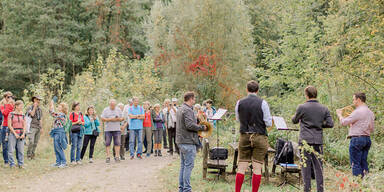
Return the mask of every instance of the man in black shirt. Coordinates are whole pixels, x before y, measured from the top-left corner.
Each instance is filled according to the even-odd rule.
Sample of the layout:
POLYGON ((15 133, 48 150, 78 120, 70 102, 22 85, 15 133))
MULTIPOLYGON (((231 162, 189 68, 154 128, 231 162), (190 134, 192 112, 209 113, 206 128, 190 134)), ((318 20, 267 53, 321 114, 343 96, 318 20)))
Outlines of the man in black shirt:
POLYGON ((305 164, 302 168, 303 181, 304 185, 304 191, 307 192, 311 191, 311 171, 313 167, 315 175, 317 186, 317 191, 320 192, 324 191, 323 180, 323 174, 322 163, 318 156, 314 152, 319 154, 323 154, 323 128, 332 128, 334 124, 328 108, 319 103, 316 99, 317 95, 317 91, 315 87, 311 86, 305 87, 306 102, 298 106, 295 116, 292 118, 292 122, 296 124, 300 122, 300 131, 299 142, 302 147, 304 141, 308 144, 311 150, 304 149, 305 160, 303 160, 305 164))

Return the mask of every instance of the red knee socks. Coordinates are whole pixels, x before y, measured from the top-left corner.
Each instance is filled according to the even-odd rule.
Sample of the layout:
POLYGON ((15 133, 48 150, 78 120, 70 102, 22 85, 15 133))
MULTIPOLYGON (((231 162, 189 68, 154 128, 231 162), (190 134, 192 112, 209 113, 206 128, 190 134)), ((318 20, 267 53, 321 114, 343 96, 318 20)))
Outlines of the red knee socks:
POLYGON ((242 185, 244 180, 244 174, 237 173, 236 176, 235 192, 240 192, 241 190, 242 185))
MULTIPOLYGON (((253 174, 252 179, 252 192, 258 192, 259 187, 261 182, 261 175, 259 175, 253 174)), ((237 182, 236 183, 237 185, 237 182)))

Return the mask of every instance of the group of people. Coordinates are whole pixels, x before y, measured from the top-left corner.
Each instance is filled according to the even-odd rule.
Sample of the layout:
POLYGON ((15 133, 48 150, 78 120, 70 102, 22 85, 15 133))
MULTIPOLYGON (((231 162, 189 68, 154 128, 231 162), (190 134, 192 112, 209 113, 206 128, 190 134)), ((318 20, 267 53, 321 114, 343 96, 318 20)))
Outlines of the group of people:
MULTIPOLYGON (((111 145, 113 140, 113 156, 115 161, 125 160, 125 152, 129 151, 130 159, 138 158, 141 159, 144 152, 148 158, 152 155, 161 157, 163 147, 171 156, 175 153, 179 154, 179 149, 176 143, 176 123, 177 119, 176 114, 179 107, 177 98, 166 99, 162 105, 158 104, 151 105, 147 100, 140 105, 139 99, 133 96, 133 99, 129 99, 128 104, 118 103, 113 98, 109 102, 109 106, 104 109, 99 118, 97 114, 94 106, 88 106, 83 114, 81 111, 79 102, 74 102, 69 113, 69 106, 65 103, 60 103, 55 106, 55 102, 52 100, 49 107, 49 113, 53 120, 53 124, 49 134, 53 139, 53 146, 56 157, 56 161, 53 166, 62 168, 67 166, 67 161, 64 153, 69 143, 71 147, 70 154, 70 162, 72 165, 77 164, 81 164, 89 144, 89 163, 93 163, 93 156, 96 140, 103 130, 106 150, 106 162, 110 164, 111 158, 111 145), (101 123, 104 123, 104 129, 101 131, 101 123)), ((38 96, 34 96, 31 100, 33 104, 27 107, 24 114, 24 105, 21 100, 15 101, 11 92, 6 92, 3 96, 0 107, 1 139, 4 163, 15 168, 14 155, 15 150, 18 165, 21 169, 24 164, 24 147, 25 139, 28 138, 28 146, 27 155, 30 160, 35 159, 35 152, 40 136, 43 131, 42 126, 42 119, 43 113, 40 104, 42 99, 38 96)), ((202 106, 195 106, 196 112, 207 118, 216 113, 211 100, 207 100, 202 106)))
MULTIPOLYGON (((240 192, 244 179, 244 174, 250 162, 253 167, 252 186, 252 192, 258 191, 261 180, 261 166, 268 149, 268 136, 266 128, 272 126, 272 117, 267 102, 258 96, 259 87, 258 83, 254 81, 250 81, 247 85, 248 96, 238 101, 235 108, 236 117, 240 124, 239 155, 238 170, 236 176, 235 192, 240 192)), ((307 86, 304 91, 306 102, 298 106, 295 114, 292 118, 292 123, 296 124, 300 122, 299 146, 309 145, 310 149, 304 147, 301 149, 304 157, 300 156, 303 164, 301 171, 304 185, 304 191, 307 192, 311 191, 311 175, 314 173, 317 185, 317 192, 324 192, 323 171, 322 161, 320 155, 323 155, 323 128, 332 128, 334 125, 331 114, 327 107, 319 103, 317 99, 317 89, 312 86, 307 86)), ((369 172, 367 159, 369 150, 371 146, 370 134, 374 131, 374 122, 375 118, 374 114, 367 106, 365 93, 358 92, 353 95, 352 100, 355 107, 354 111, 348 116, 343 116, 343 109, 336 110, 336 113, 342 126, 349 126, 349 132, 347 137, 350 139, 349 153, 353 176, 363 177, 369 172)))
POLYGON ((22 100, 15 101, 12 92, 5 92, 1 101, 0 102, 0 126, 1 129, 0 134, 0 143, 2 146, 2 153, 5 164, 9 164, 10 168, 16 167, 15 159, 13 154, 16 153, 17 166, 20 168, 24 168, 24 151, 25 139, 28 138, 27 158, 34 160, 36 148, 42 131, 42 109, 40 108, 40 104, 41 98, 36 96, 32 97, 32 105, 27 107, 26 113, 24 113, 24 104, 22 100))

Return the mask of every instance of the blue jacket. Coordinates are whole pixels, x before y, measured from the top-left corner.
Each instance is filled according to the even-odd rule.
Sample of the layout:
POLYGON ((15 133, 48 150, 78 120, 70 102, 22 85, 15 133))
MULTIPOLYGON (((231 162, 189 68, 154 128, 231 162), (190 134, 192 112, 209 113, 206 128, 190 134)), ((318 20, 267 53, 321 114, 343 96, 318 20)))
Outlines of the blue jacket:
POLYGON ((64 151, 67 148, 68 142, 64 128, 55 128, 51 130, 50 135, 53 138, 55 138, 55 135, 58 134, 59 136, 57 141, 55 141, 59 144, 59 148, 60 146, 64 151))
POLYGON ((84 117, 84 135, 92 135, 93 131, 93 130, 97 130, 100 134, 100 129, 98 128, 100 125, 100 123, 98 119, 94 120, 94 122, 91 122, 90 118, 86 115, 84 117))

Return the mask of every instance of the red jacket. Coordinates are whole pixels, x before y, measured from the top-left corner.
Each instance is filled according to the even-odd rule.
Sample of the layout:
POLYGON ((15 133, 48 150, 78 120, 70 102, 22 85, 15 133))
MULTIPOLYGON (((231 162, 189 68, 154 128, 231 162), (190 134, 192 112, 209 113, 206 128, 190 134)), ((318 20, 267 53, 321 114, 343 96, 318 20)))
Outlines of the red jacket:
POLYGON ((1 111, 3 116, 3 126, 9 127, 8 126, 8 116, 14 109, 14 105, 10 104, 4 104, 6 105, 1 105, 0 108, 1 111))

